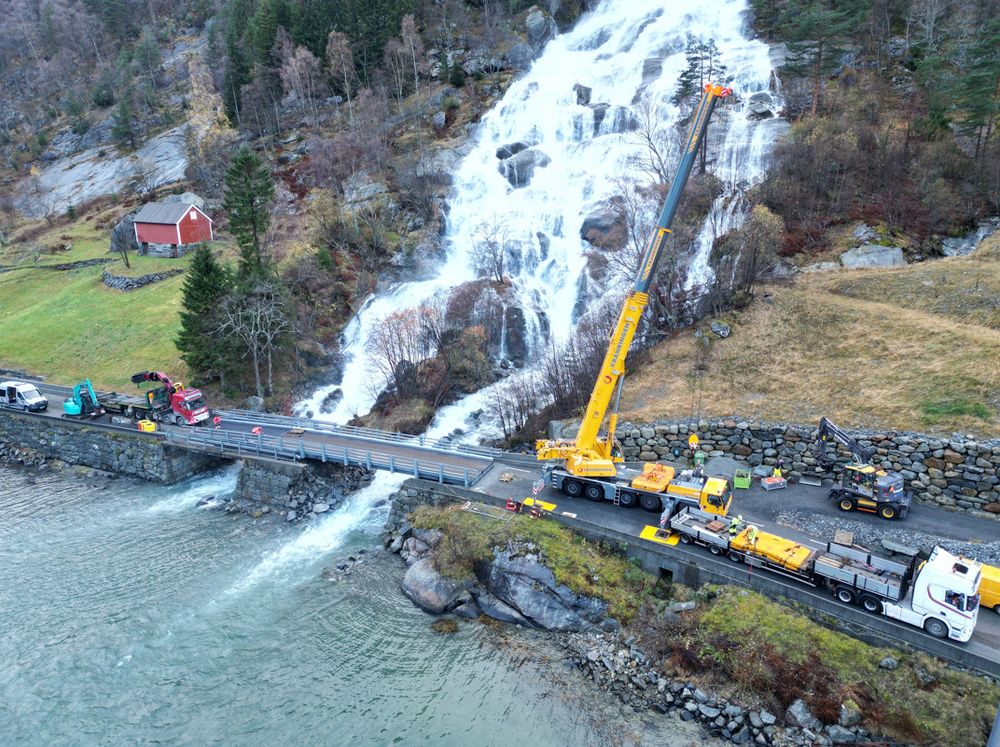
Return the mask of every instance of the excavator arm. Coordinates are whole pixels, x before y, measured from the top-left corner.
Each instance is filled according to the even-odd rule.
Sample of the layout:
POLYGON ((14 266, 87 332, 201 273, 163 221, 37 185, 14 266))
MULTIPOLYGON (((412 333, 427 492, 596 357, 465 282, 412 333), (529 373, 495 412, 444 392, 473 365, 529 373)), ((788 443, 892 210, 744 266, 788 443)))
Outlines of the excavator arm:
POLYGON ((540 440, 536 442, 536 455, 539 460, 565 459, 567 468, 572 474, 591 477, 610 477, 616 474, 614 463, 622 461, 616 450, 617 404, 610 418, 606 435, 602 438, 599 433, 607 415, 612 396, 619 396, 625 372, 625 360, 643 313, 648 305, 650 289, 655 279, 657 266, 664 251, 679 204, 713 111, 719 99, 731 95, 731 89, 709 84, 705 86, 702 98, 695 112, 678 168, 663 206, 655 232, 648 243, 633 286, 626 297, 609 341, 609 345, 580 429, 575 440, 567 441, 540 440))
POLYGON ((874 452, 859 443, 825 417, 822 417, 820 423, 815 448, 815 452, 817 459, 824 468, 828 468, 836 462, 835 446, 831 453, 829 446, 831 440, 840 444, 850 451, 856 462, 870 465, 874 452))

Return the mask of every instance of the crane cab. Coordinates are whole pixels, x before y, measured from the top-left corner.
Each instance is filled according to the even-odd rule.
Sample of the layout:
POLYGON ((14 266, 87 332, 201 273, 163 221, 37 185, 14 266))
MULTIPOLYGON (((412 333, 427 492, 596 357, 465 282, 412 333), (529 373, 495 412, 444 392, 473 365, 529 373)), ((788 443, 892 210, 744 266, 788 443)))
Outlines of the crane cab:
POLYGON ((699 509, 707 513, 720 516, 727 516, 732 500, 732 490, 729 481, 724 478, 710 477, 697 470, 684 470, 674 479, 670 482, 665 491, 668 495, 681 499, 686 502, 697 501, 699 509))

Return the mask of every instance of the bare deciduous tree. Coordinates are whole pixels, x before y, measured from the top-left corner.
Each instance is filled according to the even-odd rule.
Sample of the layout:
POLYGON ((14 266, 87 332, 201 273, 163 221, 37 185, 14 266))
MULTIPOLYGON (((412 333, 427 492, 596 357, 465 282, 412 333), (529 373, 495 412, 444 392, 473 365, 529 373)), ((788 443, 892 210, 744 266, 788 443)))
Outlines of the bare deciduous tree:
POLYGON ((644 149, 636 158, 636 165, 658 183, 665 184, 671 181, 671 165, 676 159, 676 150, 673 146, 673 136, 662 124, 663 120, 653 99, 645 94, 634 107, 637 126, 633 135, 644 149))
POLYGON ((325 95, 326 89, 322 67, 318 59, 305 47, 298 47, 282 64, 280 72, 282 83, 285 91, 290 99, 305 107, 310 114, 314 122, 317 115, 317 101, 325 95))
POLYGON ((412 68, 414 92, 419 94, 419 65, 424 53, 423 41, 416 28, 415 20, 413 14, 408 14, 403 17, 401 27, 401 38, 402 44, 409 58, 412 68))
POLYGON ((257 396, 262 398, 273 392, 273 359, 290 327, 284 296, 276 283, 270 280, 260 280, 248 291, 235 293, 225 299, 220 310, 220 317, 216 332, 219 336, 234 336, 245 346, 245 357, 249 357, 253 368, 257 396), (262 377, 262 366, 266 366, 266 390, 262 377))
POLYGON ((407 74, 407 52, 400 40, 393 38, 386 43, 384 51, 384 60, 385 68, 389 75, 397 101, 401 105, 403 100, 407 74))
POLYGON ((354 63, 353 55, 348 37, 343 33, 336 31, 331 31, 327 39, 326 52, 326 59, 328 72, 336 81, 336 85, 340 88, 343 96, 347 103, 350 123, 353 129, 354 123, 354 115, 352 99, 355 91, 357 80, 354 63))
POLYGON ((434 355, 436 341, 440 339, 440 311, 430 306, 422 306, 393 312, 378 322, 372 330, 366 342, 366 348, 371 355, 372 371, 381 381, 372 382, 374 390, 393 389, 401 396, 409 396, 416 392, 419 386, 418 364, 434 355))
POLYGON ((505 224, 495 215, 490 220, 481 222, 475 231, 472 257, 476 271, 482 276, 488 277, 493 282, 500 284, 504 282, 504 275, 508 242, 509 238, 505 224))

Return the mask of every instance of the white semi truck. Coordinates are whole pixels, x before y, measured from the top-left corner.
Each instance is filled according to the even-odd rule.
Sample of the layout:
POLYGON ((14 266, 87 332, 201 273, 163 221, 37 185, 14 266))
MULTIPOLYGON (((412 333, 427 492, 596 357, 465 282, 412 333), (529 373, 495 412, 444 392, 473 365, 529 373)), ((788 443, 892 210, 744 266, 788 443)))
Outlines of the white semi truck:
POLYGON ((982 567, 978 562, 956 556, 938 545, 925 560, 918 557, 905 564, 882 558, 860 547, 828 543, 824 549, 815 549, 799 542, 761 531, 757 527, 739 524, 739 519, 712 514, 687 506, 669 520, 669 527, 680 535, 681 543, 702 545, 714 554, 727 557, 734 562, 765 568, 830 591, 841 603, 858 605, 871 614, 880 614, 923 629, 933 636, 965 642, 971 638, 977 621, 982 567))

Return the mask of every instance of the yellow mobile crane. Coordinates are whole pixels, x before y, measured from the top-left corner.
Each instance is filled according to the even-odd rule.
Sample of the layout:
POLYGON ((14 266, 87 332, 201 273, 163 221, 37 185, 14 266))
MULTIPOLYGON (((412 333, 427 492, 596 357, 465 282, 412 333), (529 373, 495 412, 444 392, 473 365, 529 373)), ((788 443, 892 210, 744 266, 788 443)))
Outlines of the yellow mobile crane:
POLYGON ((680 163, 660 215, 657 227, 647 246, 633 287, 624 301, 577 437, 573 440, 537 440, 536 453, 538 461, 563 460, 563 465, 549 467, 552 486, 570 496, 585 496, 593 500, 609 500, 626 507, 639 503, 647 510, 672 512, 682 504, 694 505, 709 513, 726 515, 731 501, 731 491, 728 481, 686 471, 676 478, 673 467, 654 463, 646 464, 641 472, 618 466, 623 460, 615 436, 618 406, 625 370, 625 359, 648 301, 658 262, 665 249, 673 220, 717 100, 730 96, 732 89, 710 84, 705 86, 702 98, 695 112, 680 163), (599 435, 614 393, 616 399, 615 410, 610 416, 606 436, 599 435))

